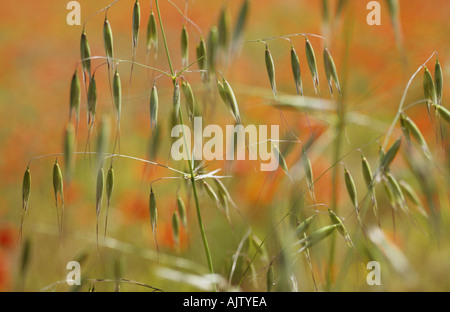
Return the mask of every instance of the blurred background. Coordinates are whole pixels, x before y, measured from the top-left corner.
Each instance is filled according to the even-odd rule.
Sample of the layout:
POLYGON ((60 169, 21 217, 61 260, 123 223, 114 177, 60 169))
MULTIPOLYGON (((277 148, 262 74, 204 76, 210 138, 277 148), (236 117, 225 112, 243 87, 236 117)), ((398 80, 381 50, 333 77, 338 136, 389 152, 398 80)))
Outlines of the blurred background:
MULTIPOLYGON (((80 37, 83 26, 68 26, 66 2, 43 0, 23 2, 3 1, 0 5, 0 279, 0 291, 69 290, 66 284, 52 284, 66 279, 68 261, 80 260, 83 279, 114 279, 118 277, 141 282, 168 291, 209 290, 203 275, 208 272, 197 224, 194 204, 186 184, 163 179, 153 185, 158 207, 158 254, 151 231, 148 203, 150 181, 174 174, 133 160, 120 159, 115 162, 116 182, 111 201, 107 236, 103 237, 104 209, 100 218, 99 256, 96 245, 95 189, 96 173, 91 169, 89 156, 77 155, 73 179, 65 185, 64 230, 62 245, 59 239, 52 181, 53 156, 30 162, 32 182, 29 206, 23 225, 23 240, 29 242, 29 254, 24 265, 23 248, 17 242, 21 216, 21 191, 23 174, 31 157, 63 152, 64 130, 68 122, 70 82, 80 56, 80 37), (176 194, 184 199, 188 212, 188 228, 181 228, 179 247, 174 243, 171 219, 176 208, 176 194)), ((373 167, 377 161, 379 147, 396 112, 406 85, 412 74, 436 51, 444 73, 444 106, 448 106, 446 99, 450 66, 449 5, 445 0, 424 1, 416 0, 400 1, 398 20, 393 24, 386 0, 381 2, 381 26, 369 26, 366 21, 368 1, 251 1, 243 41, 300 33, 311 33, 325 36, 339 73, 345 96, 343 103, 355 121, 348 124, 340 155, 352 152, 342 160, 354 175, 358 193, 363 197, 366 191, 360 171, 360 147, 373 167), (340 2, 345 3, 340 14, 336 13, 340 2)), ((342 180, 338 183, 337 204, 351 235, 363 256, 372 253, 382 264, 382 286, 372 288, 366 284, 367 271, 343 241, 338 238, 332 278, 338 290, 362 290, 415 291, 450 290, 449 265, 450 254, 448 206, 448 127, 443 127, 443 141, 437 140, 424 106, 418 105, 407 111, 426 138, 434 157, 434 165, 426 165, 426 174, 433 179, 432 207, 441 213, 440 230, 435 232, 430 222, 418 216, 416 222, 400 213, 393 224, 390 205, 380 190, 379 208, 382 226, 388 246, 400 252, 407 262, 398 270, 388 251, 368 242, 360 232, 342 180)), ((243 279, 240 290, 265 291, 267 266, 277 253, 276 235, 270 229, 293 206, 309 207, 312 203, 308 192, 299 200, 293 198, 308 188, 303 178, 289 180, 281 169, 271 173, 259 172, 247 161, 234 163, 227 172, 234 177, 223 180, 238 208, 230 207, 231 225, 202 189, 200 203, 216 272, 228 279, 232 260, 241 240, 250 228, 259 241, 267 236, 268 257, 259 259, 243 279)), ((169 158, 171 140, 169 134, 172 88, 170 79, 159 78, 161 136, 157 150, 153 145, 149 119, 149 102, 152 73, 143 67, 135 66, 131 88, 129 84, 130 65, 120 64, 123 95, 120 153, 148 159, 183 170, 187 167, 169 158)), ((242 44, 239 52, 222 72, 235 91, 243 118, 249 124, 282 124, 272 96, 264 62, 264 44, 249 42, 242 44)), ((334 119, 317 111, 308 116, 313 131, 321 136, 311 149, 310 156, 315 177, 321 176, 315 185, 316 203, 330 204, 332 192, 330 167, 333 163, 329 123, 334 119)), ((217 24, 221 8, 225 6, 233 27, 241 5, 241 0, 219 1, 189 0, 188 15, 201 29, 188 25, 191 61, 195 60, 195 48, 201 36, 207 38, 210 27, 217 24)), ((107 11, 114 36, 114 51, 117 58, 131 60, 131 41, 133 0, 120 0, 107 11)), ((289 42, 281 39, 267 42, 274 59, 278 92, 282 95, 295 95, 295 89, 290 65, 289 42)), ((176 69, 182 69, 179 45, 183 17, 169 1, 161 0, 160 6, 171 56, 176 69)), ((140 1, 142 18, 136 60, 167 71, 168 67, 160 31, 158 57, 146 59, 145 39, 151 1, 140 1)), ((98 97, 98 116, 109 115, 113 130, 115 125, 106 69, 104 65, 97 71, 98 97)), ((104 55, 102 31, 104 16, 104 12, 90 18, 85 27, 93 55, 104 55)), ((311 251, 313 275, 320 290, 324 289, 329 243, 325 242, 311 251)), ((305 56, 303 36, 290 38, 300 58, 305 96, 316 97, 305 56)), ((208 116, 210 123, 222 125, 234 123, 232 118, 219 98, 215 105, 207 106, 199 100, 197 104, 208 116)), ((312 137, 304 112, 286 111, 284 115, 289 125, 304 143, 312 137)), ((310 36, 317 57, 322 95, 325 100, 330 100, 322 62, 323 40, 310 36)), ((429 200, 419 189, 419 183, 403 158, 395 160, 395 173, 416 187, 423 201, 429 200)), ((302 256, 296 277, 299 291, 315 290, 307 264, 302 256)), ((83 91, 76 151, 84 151, 86 140, 86 96, 83 91)), ((81 21, 107 5, 112 1, 81 1, 81 21)), ((413 82, 407 96, 406 105, 423 98, 421 72, 413 82)), ((291 174, 295 176, 301 145, 281 146, 292 151, 285 155, 291 174)), ((255 242, 236 269, 232 285, 237 285, 256 249, 255 242)), ((200 75, 193 73, 186 75, 200 99, 202 91, 200 75)), ((96 290, 114 291, 115 283, 96 283, 96 290)), ((147 289, 123 283, 121 290, 138 291, 147 289)), ((226 169, 226 162, 216 162, 207 169, 226 169)), ((370 209, 365 221, 368 226, 376 224, 370 209)), ((319 214, 319 224, 329 224, 327 217, 319 214)), ((99 132, 96 128, 91 139, 92 150, 99 132)), ((183 12, 186 1, 173 0, 183 12)), ((427 65, 434 74, 434 58, 427 65)), ((398 126, 392 139, 402 135, 398 126)), ((80 290, 88 290, 90 285, 84 284, 80 290)), ((111 130, 110 147, 115 136, 111 130)))

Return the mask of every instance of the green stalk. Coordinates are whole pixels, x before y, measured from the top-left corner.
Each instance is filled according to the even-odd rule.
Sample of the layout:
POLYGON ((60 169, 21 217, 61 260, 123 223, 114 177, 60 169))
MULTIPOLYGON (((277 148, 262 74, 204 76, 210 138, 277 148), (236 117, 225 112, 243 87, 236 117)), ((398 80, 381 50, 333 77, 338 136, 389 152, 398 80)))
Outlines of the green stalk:
MULTIPOLYGON (((210 272, 214 278, 214 270, 210 251, 205 232, 202 220, 199 203, 192 163, 193 161, 192 157, 189 157, 188 163, 189 167, 194 197, 197 215, 199 226, 208 264, 210 272)), ((174 84, 176 79, 175 77, 166 39, 160 12, 158 0, 155 0, 155 3, 159 20, 162 35, 166 53, 174 84)), ((179 113, 180 123, 183 128, 184 128, 183 118, 181 112, 179 113)), ((218 291, 215 281, 213 283, 214 291, 218 291)), ((186 137, 183 132, 184 141, 186 137)))

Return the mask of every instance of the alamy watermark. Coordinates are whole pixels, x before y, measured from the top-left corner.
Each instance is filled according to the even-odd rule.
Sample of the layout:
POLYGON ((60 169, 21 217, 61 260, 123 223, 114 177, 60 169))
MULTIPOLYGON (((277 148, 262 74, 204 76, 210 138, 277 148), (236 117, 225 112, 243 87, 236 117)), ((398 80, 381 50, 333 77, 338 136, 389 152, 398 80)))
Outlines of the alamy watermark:
POLYGON ((216 160, 260 160, 260 171, 273 171, 278 168, 279 160, 279 155, 274 150, 273 144, 277 144, 279 140, 279 125, 270 125, 270 139, 267 125, 261 125, 257 126, 250 124, 244 127, 242 124, 232 125, 226 125, 225 130, 225 135, 222 127, 218 125, 208 125, 203 129, 202 117, 194 117, 193 136, 190 128, 185 125, 177 125, 172 128, 171 133, 171 138, 179 138, 172 143, 171 152, 171 156, 175 161, 192 159, 195 160, 205 160, 209 161, 216 160), (192 146, 192 137, 193 139, 193 149, 192 146))

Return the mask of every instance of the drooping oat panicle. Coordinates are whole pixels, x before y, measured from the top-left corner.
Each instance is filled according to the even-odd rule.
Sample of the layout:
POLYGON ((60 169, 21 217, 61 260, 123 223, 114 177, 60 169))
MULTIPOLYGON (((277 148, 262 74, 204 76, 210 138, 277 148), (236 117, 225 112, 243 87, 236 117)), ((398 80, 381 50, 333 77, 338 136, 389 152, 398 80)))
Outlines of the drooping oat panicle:
POLYGON ((216 59, 218 44, 218 32, 217 27, 213 26, 210 30, 207 43, 207 67, 209 75, 211 75, 215 74, 216 68, 216 59))
POLYGON ((81 63, 83 71, 83 77, 85 77, 85 73, 87 72, 90 78, 91 76, 91 61, 90 59, 91 55, 90 48, 84 28, 81 37, 80 45, 81 63))
POLYGON ((247 22, 249 9, 249 4, 250 6, 249 0, 244 0, 242 3, 238 16, 234 29, 232 41, 233 41, 232 46, 233 44, 233 50, 236 50, 238 43, 241 39, 242 38, 244 29, 247 22))
MULTIPOLYGON (((397 139, 382 158, 381 167, 382 170, 385 171, 389 170, 389 167, 392 162, 397 154, 400 148, 401 144, 401 137, 398 139, 397 139)), ((384 153, 381 149, 381 153, 385 154, 384 153)))
POLYGON ((120 76, 117 70, 118 69, 116 69, 113 80, 113 96, 117 119, 118 123, 120 121, 121 113, 122 100, 121 81, 120 76))
POLYGON ((152 49, 150 48, 154 47, 156 52, 158 46, 158 40, 157 29, 156 18, 153 12, 154 11, 152 11, 149 17, 147 28, 147 53, 152 49))
POLYGON ((88 125, 92 125, 94 121, 96 113, 97 99, 97 89, 95 77, 95 73, 91 79, 91 81, 89 85, 87 98, 88 114, 88 125))
POLYGON ((195 111, 195 99, 193 91, 191 86, 187 80, 183 80, 182 82, 182 86, 181 87, 186 101, 186 105, 189 113, 189 118, 192 119, 194 115, 195 111))
POLYGON ((343 236, 348 245, 355 250, 356 250, 356 248, 353 243, 347 230, 346 229, 342 220, 334 211, 329 208, 328 209, 328 213, 329 211, 330 218, 333 224, 338 225, 337 230, 338 228, 339 233, 343 236))
POLYGON ((435 104, 440 105, 442 104, 443 90, 443 77, 442 68, 438 59, 437 57, 436 59, 434 76, 435 80, 435 86, 437 103, 435 104))
POLYGON ((172 216, 172 228, 174 240, 177 246, 178 244, 179 246, 179 218, 176 212, 174 212, 172 216))
POLYGON ((140 17, 141 17, 139 0, 136 0, 133 10, 132 27, 132 43, 134 48, 136 48, 138 44, 139 31, 140 25, 140 17))
POLYGON ((317 95, 319 92, 319 78, 318 74, 317 65, 315 54, 312 45, 307 37, 305 37, 305 50, 307 61, 313 80, 314 84, 315 92, 317 95))
POLYGON ((437 101, 436 100, 436 91, 433 78, 431 74, 426 66, 424 66, 424 73, 423 82, 424 96, 427 102, 427 106, 429 110, 430 105, 436 105, 437 101))
POLYGON ((303 89, 301 77, 300 65, 297 53, 292 44, 291 45, 290 55, 291 57, 291 66, 293 74, 296 87, 297 94, 299 94, 303 96, 303 89))
POLYGON ((229 192, 226 187, 220 180, 220 179, 215 178, 214 181, 217 187, 219 195, 223 195, 224 198, 222 199, 225 199, 231 203, 235 208, 236 206, 229 192))
POLYGON ((108 60, 114 58, 113 49, 113 35, 110 23, 106 16, 105 17, 103 28, 103 36, 105 52, 106 56, 108 60))
POLYGON ((180 87, 178 81, 176 81, 174 85, 173 97, 172 98, 173 107, 173 111, 177 119, 180 113, 180 87))
POLYGON ((63 202, 64 202, 63 183, 63 178, 61 170, 57 160, 56 159, 53 168, 53 183, 54 193, 56 205, 57 205, 57 196, 59 193, 62 201, 63 202))
POLYGON ((310 193, 312 199, 313 199, 314 202, 315 200, 314 183, 313 174, 311 163, 306 151, 303 150, 302 155, 302 163, 305 174, 305 175, 310 193))
POLYGON ((187 30, 185 25, 184 24, 182 29, 181 36, 181 49, 182 63, 183 67, 187 66, 189 62, 189 38, 187 30))
POLYGON ((31 176, 29 167, 27 165, 27 168, 24 174, 22 188, 22 208, 24 214, 28 209, 29 198, 30 194, 31 186, 31 176))
POLYGON ((266 68, 270 83, 273 94, 276 99, 277 97, 277 93, 275 75, 275 68, 272 56, 268 47, 266 43, 265 50, 265 60, 266 68))
POLYGON ((157 212, 156 201, 154 193, 152 187, 151 189, 149 203, 150 218, 151 222, 151 228, 156 242, 156 238, 157 218, 157 212))
POLYGON ((431 159, 432 156, 427 144, 422 134, 416 124, 408 117, 404 114, 401 115, 401 120, 408 133, 412 135, 417 142, 421 147, 423 151, 427 158, 431 159))
POLYGON ((339 81, 335 64, 330 52, 327 48, 324 48, 323 56, 324 60, 324 66, 329 88, 331 94, 333 93, 332 88, 332 81, 334 81, 335 85, 338 90, 339 93, 341 93, 340 85, 339 81))
POLYGON ((81 99, 81 89, 80 84, 77 73, 76 69, 73 75, 71 80, 70 97, 70 103, 69 122, 71 119, 72 111, 76 112, 75 113, 76 120, 77 124, 78 124, 81 99))
POLYGON ((152 132, 155 132, 156 126, 157 128, 158 108, 158 95, 156 85, 154 84, 151 90, 150 99, 150 119, 152 132))
POLYGON ((220 49, 225 52, 227 51, 229 43, 229 25, 228 27, 229 21, 228 14, 225 6, 223 6, 220 13, 218 23, 218 41, 220 49))
POLYGON ((71 174, 73 167, 73 155, 75 143, 75 130, 72 124, 69 123, 66 128, 65 136, 64 141, 64 153, 65 167, 66 177, 69 182, 71 178, 71 174))
POLYGON ((110 202, 112 193, 114 186, 114 170, 112 164, 111 165, 107 174, 105 187, 106 191, 107 206, 106 209, 105 225, 104 236, 106 236, 108 222, 108 218, 110 202))
POLYGON ((222 84, 223 88, 222 92, 218 83, 219 90, 219 94, 223 92, 223 96, 222 94, 221 97, 224 96, 226 100, 225 102, 231 111, 237 123, 240 124, 241 122, 240 116, 239 109, 235 95, 229 83, 224 78, 222 84))
POLYGON ((442 119, 443 118, 446 122, 450 123, 450 111, 444 107, 440 105, 439 105, 435 107, 435 108, 442 119))
POLYGON ((177 199, 177 203, 178 211, 180 218, 181 221, 184 228, 187 228, 187 217, 186 210, 184 202, 180 196, 178 196, 177 199))

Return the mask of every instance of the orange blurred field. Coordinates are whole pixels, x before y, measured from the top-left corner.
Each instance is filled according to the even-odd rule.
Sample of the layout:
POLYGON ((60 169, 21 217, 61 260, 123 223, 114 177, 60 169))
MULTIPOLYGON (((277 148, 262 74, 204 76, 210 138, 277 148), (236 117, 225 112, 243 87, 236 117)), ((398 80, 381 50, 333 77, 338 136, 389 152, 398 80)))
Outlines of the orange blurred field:
MULTIPOLYGON (((54 157, 33 160, 30 165, 32 183, 29 207, 25 220, 23 236, 31 241, 30 259, 24 279, 20 274, 21 249, 17 242, 22 207, 21 192, 23 174, 31 157, 63 152, 64 129, 68 122, 70 80, 80 58, 80 37, 82 26, 70 26, 65 22, 68 11, 64 2, 43 0, 23 2, 2 1, 0 9, 0 291, 38 291, 66 277, 66 262, 85 254, 82 266, 86 278, 114 278, 117 260, 121 263, 121 277, 146 283, 164 290, 174 291, 199 290, 196 286, 178 280, 160 268, 178 270, 186 274, 204 274, 208 272, 197 224, 194 202, 185 181, 162 180, 153 186, 158 202, 158 243, 161 254, 159 260, 150 226, 148 202, 150 181, 173 174, 163 169, 121 158, 115 165, 116 181, 110 211, 107 236, 100 235, 100 257, 96 254, 95 233, 95 178, 88 156, 76 155, 76 171, 70 184, 65 184, 64 243, 60 248, 55 212, 51 173, 54 157), (176 194, 182 195, 187 205, 189 226, 181 229, 179 247, 173 240, 171 217, 177 209, 176 194), (187 260, 186 268, 176 261, 187 260)), ((450 5, 444 0, 424 1, 418 0, 400 1, 400 19, 403 51, 398 47, 385 1, 381 1, 381 26, 370 26, 366 24, 367 1, 350 1, 338 21, 333 18, 338 1, 330 0, 331 28, 325 35, 321 1, 275 0, 259 1, 251 0, 250 13, 245 30, 245 40, 261 39, 298 33, 312 33, 327 36, 327 46, 333 55, 345 94, 344 106, 358 120, 347 128, 340 155, 350 154, 341 161, 353 172, 360 199, 365 195, 366 189, 360 171, 360 156, 356 149, 361 148, 374 167, 378 158, 378 148, 396 112, 406 85, 411 76, 435 50, 438 54, 444 75, 443 106, 448 108, 450 50, 450 5)), ((230 173, 233 177, 224 181, 240 211, 232 210, 231 226, 201 188, 200 203, 216 271, 228 278, 231 258, 249 227, 261 239, 268 235, 269 260, 257 263, 253 277, 247 276, 239 290, 266 291, 265 278, 268 262, 276 256, 280 244, 271 229, 292 204, 291 199, 305 191, 300 205, 304 208, 298 217, 309 216, 312 204, 324 203, 317 208, 323 215, 332 200, 332 134, 322 113, 309 115, 310 126, 303 112, 285 110, 284 117, 301 141, 306 143, 311 137, 310 128, 320 137, 310 154, 315 178, 321 176, 315 185, 315 203, 310 199, 305 179, 290 181, 281 168, 271 174, 255 170, 251 161, 235 162, 230 173)), ((435 166, 428 166, 435 188, 434 199, 442 216, 440 237, 414 212, 418 225, 402 214, 393 229, 391 213, 386 198, 379 200, 383 231, 403 251, 419 278, 415 284, 401 277, 391 266, 383 276, 384 285, 374 289, 365 284, 365 272, 353 257, 345 279, 339 276, 347 258, 345 241, 337 239, 336 254, 332 278, 343 291, 449 291, 449 197, 448 124, 443 124, 443 141, 435 140, 435 132, 423 105, 408 109, 408 114, 422 131, 433 153, 435 166)), ((245 42, 233 62, 222 68, 223 74, 234 87, 245 123, 279 125, 281 138, 288 133, 273 102, 264 62, 264 47, 263 43, 245 42)), ((120 153, 149 160, 151 132, 149 118, 149 97, 152 84, 151 72, 135 66, 130 88, 130 65, 120 64, 123 98, 120 153)), ((121 59, 131 59, 131 39, 133 0, 120 0, 107 11, 114 35, 115 55, 121 59)), ((196 23, 206 39, 211 25, 216 25, 222 5, 226 5, 233 26, 241 4, 239 0, 223 1, 189 0, 188 17, 196 23)), ((169 114, 171 106, 172 84, 168 78, 158 80, 160 103, 159 121, 164 130, 160 149, 152 160, 185 171, 187 165, 170 160, 169 114)), ((277 86, 280 95, 295 95, 295 89, 290 65, 289 43, 283 39, 267 41, 275 62, 277 86)), ((177 70, 182 69, 179 45, 183 17, 168 1, 159 0, 171 57, 177 70)), ((342 167, 338 167, 339 181, 337 188, 337 204, 351 235, 358 233, 356 244, 363 256, 372 255, 361 234, 344 185, 342 167)), ((113 130, 115 125, 106 67, 102 65, 96 75, 98 90, 98 116, 109 115, 113 130)), ((89 19, 85 27, 93 55, 104 55, 102 33, 104 12, 89 19)), ((320 289, 325 289, 329 242, 310 250, 315 260, 312 267, 320 289)), ((316 97, 304 51, 304 40, 302 36, 290 38, 299 55, 305 96, 316 97)), ((136 60, 146 64, 145 35, 151 1, 141 1, 141 28, 136 60)), ((233 118, 217 96, 217 105, 207 108, 209 122, 221 125, 232 124, 233 118)), ((323 41, 310 36, 318 62, 322 98, 330 100, 322 59, 323 41)), ((84 151, 87 136, 86 95, 83 88, 77 150, 84 151)), ((111 2, 80 0, 82 21, 111 2)), ((419 74, 410 87, 405 105, 423 99, 422 74, 419 74)), ((298 276, 300 291, 314 291, 310 275, 303 256, 298 276)), ((168 71, 167 59, 158 25, 159 47, 157 60, 150 57, 150 65, 168 71)), ((418 186, 403 157, 395 159, 396 174, 418 186)), ((195 59, 195 48, 200 36, 195 27, 189 26, 191 62, 195 59)), ((293 168, 301 154, 301 146, 294 144, 285 161, 293 168)), ((199 74, 191 74, 189 80, 200 98, 202 84, 199 74)), ((227 162, 222 161, 212 164, 209 170, 226 168, 227 162)), ((134 285, 123 285, 122 290, 137 291, 144 290, 134 285)), ((98 285, 98 290, 113 291, 113 285, 98 285)), ((403 134, 398 126, 389 143, 403 134)), ((376 224, 369 209, 366 224, 376 224)), ((321 215, 319 225, 327 225, 329 219, 321 215)), ((185 1, 175 0, 175 4, 184 10, 185 1)), ((434 73, 434 57, 427 66, 434 73)), ((101 64, 101 60, 93 60, 93 66, 101 64)), ((110 149, 115 136, 110 134, 110 149)), ((99 135, 96 127, 93 141, 99 135)), ((64 285, 55 290, 70 289, 64 285)))

